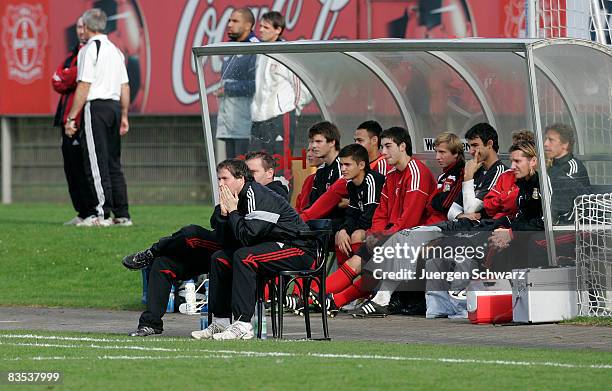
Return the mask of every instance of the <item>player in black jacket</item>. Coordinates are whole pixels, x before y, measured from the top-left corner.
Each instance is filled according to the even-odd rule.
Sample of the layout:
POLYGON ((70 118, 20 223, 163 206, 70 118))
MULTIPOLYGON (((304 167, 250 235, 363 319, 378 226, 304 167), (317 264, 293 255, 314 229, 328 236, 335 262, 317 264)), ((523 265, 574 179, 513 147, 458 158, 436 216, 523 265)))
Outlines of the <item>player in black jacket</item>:
POLYGON ((282 270, 299 270, 308 269, 314 261, 314 247, 312 243, 298 238, 298 231, 308 231, 308 227, 299 217, 297 213, 286 201, 270 190, 248 178, 248 167, 239 160, 227 160, 218 166, 220 189, 220 211, 217 232, 225 237, 222 243, 236 243, 236 248, 226 246, 212 255, 211 262, 209 310, 213 315, 213 322, 204 330, 193 331, 192 336, 197 339, 208 339, 213 338, 217 340, 240 339, 252 339, 253 331, 250 321, 254 313, 256 298, 256 274, 269 274, 282 270), (234 323, 230 324, 230 319, 233 314, 234 323))
POLYGON ((546 128, 544 146, 546 157, 551 161, 547 171, 552 189, 551 211, 554 224, 571 224, 573 220, 573 215, 574 199, 581 194, 588 194, 590 191, 590 183, 587 171, 582 162, 573 156, 574 134, 573 129, 564 124, 554 124, 546 128))
MULTIPOLYGON (((147 308, 140 316, 138 329, 129 335, 133 336, 145 336, 162 333, 163 327, 162 317, 165 313, 170 291, 174 281, 190 279, 210 271, 210 260, 213 253, 221 249, 221 242, 224 246, 238 243, 231 230, 227 228, 227 218, 222 216, 221 206, 217 204, 210 219, 210 224, 212 231, 197 225, 186 226, 169 236, 161 238, 149 248, 127 256, 121 261, 125 267, 132 270, 137 270, 150 267, 150 271, 148 275, 147 308)), ((286 204, 287 194, 285 189, 274 186, 274 190, 281 190, 281 194, 276 194, 272 189, 269 193, 286 204)), ((249 182, 253 180, 246 164, 242 163, 246 167, 249 182)))
POLYGON ((255 181, 269 188, 285 198, 285 200, 289 201, 289 187, 279 179, 282 179, 286 181, 282 176, 276 181, 274 176, 276 163, 274 158, 268 152, 262 151, 258 151, 256 152, 250 152, 245 155, 245 161, 255 181))
POLYGON ((374 213, 380 201, 380 196, 385 179, 383 175, 370 169, 368 151, 362 146, 358 144, 352 144, 342 148, 339 154, 342 176, 348 181, 347 186, 349 205, 335 237, 336 250, 339 266, 354 253, 354 244, 359 245, 365 240, 365 233, 371 226, 374 213))

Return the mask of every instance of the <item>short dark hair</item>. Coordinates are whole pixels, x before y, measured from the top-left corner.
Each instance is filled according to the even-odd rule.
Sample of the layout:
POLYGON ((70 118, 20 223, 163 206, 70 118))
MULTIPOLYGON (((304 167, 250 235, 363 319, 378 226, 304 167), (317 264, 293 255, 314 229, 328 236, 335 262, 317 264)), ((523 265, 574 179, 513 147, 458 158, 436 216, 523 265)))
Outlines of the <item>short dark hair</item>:
POLYGON ((245 161, 246 161, 258 158, 262 159, 262 165, 265 171, 276 168, 276 162, 273 156, 268 153, 269 152, 263 151, 255 151, 253 152, 248 152, 245 156, 245 161))
POLYGON ((575 141, 575 136, 574 131, 572 127, 566 124, 560 123, 555 123, 545 128, 545 132, 554 131, 558 133, 560 137, 560 141, 563 143, 568 143, 568 152, 572 153, 575 141))
POLYGON ((252 30, 255 24, 255 18, 253 13, 250 8, 246 7, 242 7, 244 8, 239 8, 234 10, 234 12, 237 12, 241 14, 246 20, 248 22, 251 24, 251 30, 252 30))
POLYGON ((328 121, 322 121, 315 124, 309 129, 308 134, 308 138, 311 139, 316 135, 320 135, 324 136, 327 142, 335 141, 335 149, 338 150, 340 149, 340 133, 338 127, 334 124, 328 121))
POLYGON ((366 172, 369 168, 369 157, 367 149, 360 144, 354 143, 355 144, 350 144, 342 148, 339 153, 338 157, 342 158, 351 157, 358 165, 361 161, 366 163, 366 172))
POLYGON ((376 121, 372 120, 368 120, 360 124, 357 128, 358 129, 363 129, 367 131, 370 137, 374 136, 378 137, 378 145, 380 148, 380 144, 382 128, 380 124, 376 121))
POLYGON ((410 136, 407 129, 400 127, 391 127, 381 132, 380 139, 387 138, 391 139, 395 143, 399 146, 402 143, 404 143, 406 147, 406 152, 408 156, 412 156, 412 144, 410 136))
POLYGON ((274 29, 281 28, 281 33, 280 31, 279 37, 282 35, 285 29, 286 25, 285 18, 280 12, 275 11, 271 11, 266 13, 261 16, 261 20, 265 20, 271 23, 274 28, 274 29))
POLYGON ((248 167, 245 161, 237 159, 227 159, 217 164, 217 173, 222 169, 228 170, 233 177, 237 179, 243 178, 247 181, 252 181, 253 177, 251 172, 248 167))
POLYGON ((493 141, 493 148, 495 152, 498 152, 499 148, 497 131, 488 123, 478 123, 469 129, 466 133, 466 139, 471 140, 478 138, 480 138, 485 146, 489 141, 493 141))

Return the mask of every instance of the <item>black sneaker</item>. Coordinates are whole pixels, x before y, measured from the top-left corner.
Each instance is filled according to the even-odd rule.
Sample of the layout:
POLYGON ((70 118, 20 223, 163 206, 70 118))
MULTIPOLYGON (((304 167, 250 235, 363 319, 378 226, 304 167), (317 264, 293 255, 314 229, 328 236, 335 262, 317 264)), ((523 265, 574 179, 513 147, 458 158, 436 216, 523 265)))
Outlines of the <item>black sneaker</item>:
POLYGON ((128 334, 129 336, 134 337, 144 337, 157 334, 161 334, 162 330, 155 329, 147 326, 139 326, 138 329, 128 334))
POLYGON ((333 296, 331 293, 327 295, 326 302, 326 307, 327 315, 332 318, 336 316, 339 311, 339 309, 335 303, 333 296))
POLYGON ((389 306, 382 306, 368 299, 364 304, 348 313, 355 318, 363 318, 372 317, 379 318, 386 317, 389 313, 389 306))
POLYGON ((129 255, 123 258, 122 263, 125 267, 131 270, 139 270, 144 268, 148 266, 152 263, 155 258, 154 254, 152 253, 151 249, 147 249, 138 252, 134 254, 129 255))
POLYGON ((285 303, 284 301, 285 308, 299 316, 304 307, 304 305, 303 301, 299 295, 294 294, 290 294, 285 296, 285 303))

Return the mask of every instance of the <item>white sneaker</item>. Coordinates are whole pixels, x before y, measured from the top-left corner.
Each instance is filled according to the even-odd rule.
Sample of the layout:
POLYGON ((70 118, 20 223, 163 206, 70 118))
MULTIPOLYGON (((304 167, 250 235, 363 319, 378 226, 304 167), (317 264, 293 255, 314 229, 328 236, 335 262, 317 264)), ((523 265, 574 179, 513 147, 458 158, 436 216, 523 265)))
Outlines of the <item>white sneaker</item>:
POLYGON ((129 227, 133 225, 133 223, 131 219, 126 217, 119 217, 121 218, 116 218, 111 221, 113 221, 113 225, 118 226, 125 227, 129 227))
POLYGON ((77 227, 108 227, 112 225, 113 223, 111 219, 104 219, 94 215, 92 215, 82 220, 80 223, 76 224, 77 227))
POLYGON ((215 334, 221 333, 225 331, 227 327, 217 322, 213 321, 206 329, 193 331, 191 334, 192 338, 200 340, 201 339, 211 339, 215 334))
POLYGON ((252 339, 254 336, 253 328, 251 324, 246 322, 236 321, 236 322, 227 327, 223 332, 214 334, 212 339, 219 340, 238 340, 236 339, 248 340, 252 339))
POLYGON ((65 226, 77 225, 83 221, 83 219, 78 216, 75 216, 75 217, 68 221, 62 224, 65 226))

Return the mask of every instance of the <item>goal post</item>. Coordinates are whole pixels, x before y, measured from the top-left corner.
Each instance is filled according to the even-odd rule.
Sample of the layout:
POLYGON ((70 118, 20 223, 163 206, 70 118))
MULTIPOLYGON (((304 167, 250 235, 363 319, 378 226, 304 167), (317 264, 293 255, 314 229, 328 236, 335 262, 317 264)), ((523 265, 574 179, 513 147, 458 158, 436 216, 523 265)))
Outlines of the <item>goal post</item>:
POLYGON ((594 194, 578 196, 575 201, 576 255, 576 264, 578 299, 578 314, 582 316, 612 316, 612 193, 594 194))

